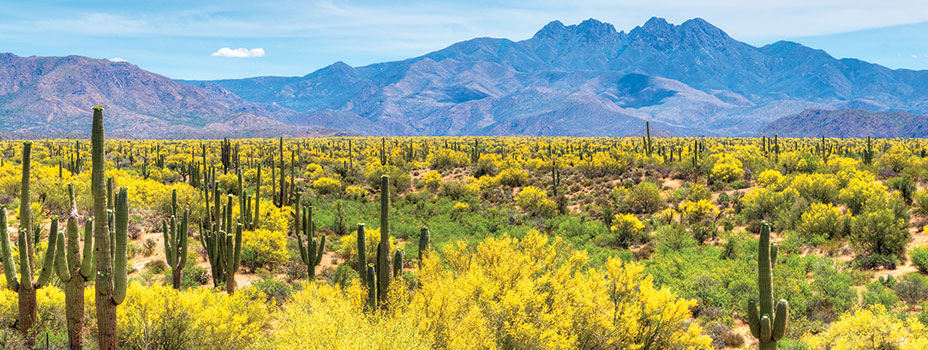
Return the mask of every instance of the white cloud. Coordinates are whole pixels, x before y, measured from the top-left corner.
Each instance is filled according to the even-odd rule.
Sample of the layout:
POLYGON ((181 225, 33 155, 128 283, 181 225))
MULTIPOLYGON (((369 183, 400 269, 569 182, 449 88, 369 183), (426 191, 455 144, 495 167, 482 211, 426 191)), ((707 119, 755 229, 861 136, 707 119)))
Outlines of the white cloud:
POLYGON ((261 57, 265 56, 265 52, 263 48, 255 48, 251 49, 241 48, 232 49, 230 48, 224 47, 211 54, 211 56, 219 57, 242 58, 250 58, 261 57))
POLYGON ((107 60, 114 62, 128 62, 128 60, 118 57, 114 57, 107 60))

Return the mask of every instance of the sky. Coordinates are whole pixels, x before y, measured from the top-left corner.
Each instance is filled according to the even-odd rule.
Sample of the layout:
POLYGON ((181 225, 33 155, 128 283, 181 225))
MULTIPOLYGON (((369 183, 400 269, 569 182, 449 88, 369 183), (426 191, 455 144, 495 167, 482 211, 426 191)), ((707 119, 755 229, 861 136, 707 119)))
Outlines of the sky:
POLYGON ((677 24, 698 16, 725 30, 731 37, 759 46, 786 39, 824 50, 838 58, 853 57, 895 68, 928 69, 928 2, 921 0, 703 0, 624 0, 396 1, 392 0, 248 1, 165 0, 157 1, 58 1, 22 1, 0 5, 0 52, 10 52, 22 56, 53 56, 76 55, 128 61, 150 71, 177 79, 225 79, 266 75, 301 76, 340 60, 354 66, 418 56, 467 39, 483 36, 525 40, 553 19, 572 24, 594 17, 626 32, 655 15, 677 24))

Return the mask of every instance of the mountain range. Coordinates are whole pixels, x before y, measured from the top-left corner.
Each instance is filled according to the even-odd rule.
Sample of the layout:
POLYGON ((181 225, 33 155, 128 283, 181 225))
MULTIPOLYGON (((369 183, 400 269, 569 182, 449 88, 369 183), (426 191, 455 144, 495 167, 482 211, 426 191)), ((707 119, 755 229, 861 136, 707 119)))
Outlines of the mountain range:
MULTIPOLYGON (((624 136, 639 133, 646 121, 672 135, 749 136, 776 131, 778 126, 821 128, 820 124, 803 124, 803 116, 820 118, 829 111, 854 109, 853 115, 881 119, 891 118, 902 134, 889 136, 926 136, 928 132, 912 134, 906 124, 921 119, 896 116, 928 114, 928 71, 896 70, 854 59, 836 59, 825 52, 785 40, 758 48, 732 38, 724 31, 697 17, 675 26, 657 17, 627 32, 617 30, 610 24, 591 19, 570 26, 553 20, 529 39, 518 41, 494 38, 474 38, 416 58, 355 67, 339 62, 300 77, 262 77, 209 81, 177 81, 143 70, 129 63, 76 57, 21 57, 10 54, 0 55, 0 126, 18 135, 68 135, 73 126, 89 120, 89 105, 106 104, 113 128, 129 137, 177 137, 359 135, 503 135, 624 136)), ((855 128, 855 118, 843 118, 843 130, 855 128)), ((813 137, 828 131, 810 130, 813 137)))

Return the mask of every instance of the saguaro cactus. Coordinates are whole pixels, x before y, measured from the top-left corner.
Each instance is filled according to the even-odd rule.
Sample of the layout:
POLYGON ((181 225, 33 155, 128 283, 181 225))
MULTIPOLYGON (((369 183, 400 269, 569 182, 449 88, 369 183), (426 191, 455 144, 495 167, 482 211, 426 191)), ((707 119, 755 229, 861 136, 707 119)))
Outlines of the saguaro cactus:
POLYGON ((645 147, 646 153, 649 157, 652 154, 653 148, 650 132, 649 122, 646 121, 646 132, 645 147))
POLYGON ((116 327, 117 321, 116 308, 125 299, 127 278, 127 255, 126 257, 128 213, 127 188, 121 187, 115 199, 115 210, 107 211, 107 197, 104 179, 105 152, 104 143, 103 106, 93 106, 91 188, 93 196, 93 208, 94 212, 93 229, 95 245, 94 256, 96 268, 95 287, 96 317, 97 315, 99 349, 106 350, 118 348, 116 327), (113 230, 108 229, 109 214, 114 216, 113 230))
POLYGON ((560 171, 555 160, 552 160, 552 185, 553 197, 558 198, 558 187, 561 181, 560 171))
POLYGON ((774 311, 772 283, 772 269, 776 263, 778 247, 770 244, 770 223, 764 222, 761 229, 758 256, 758 287, 760 294, 759 301, 751 299, 748 303, 747 315, 751 333, 758 340, 759 350, 773 350, 777 348, 776 343, 783 338, 787 327, 788 317, 788 302, 782 299, 777 302, 774 311), (760 308, 758 312, 758 301, 760 308))
MULTIPOLYGON (((290 182, 288 183, 285 173, 286 165, 284 158, 283 136, 279 140, 280 168, 279 184, 280 190, 278 193, 276 186, 273 190, 273 202, 278 208, 289 205, 291 201, 291 193, 294 189, 295 184, 292 178, 290 182)), ((272 166, 272 184, 274 181, 274 169, 272 166)), ((292 167, 293 161, 293 155, 291 152, 291 167, 292 167)), ((291 178, 293 172, 292 168, 291 169, 291 178)))
POLYGON ((382 174, 381 181, 381 212, 380 243, 378 249, 378 279, 379 299, 382 305, 386 302, 387 291, 392 280, 392 268, 390 256, 390 242, 389 233, 390 229, 389 220, 390 195, 389 176, 382 174))
POLYGON ((240 223, 235 225, 234 236, 232 232, 232 206, 233 196, 229 195, 219 223, 207 223, 202 226, 200 235, 201 243, 206 251, 211 267, 215 287, 224 286, 227 293, 233 294, 236 286, 234 275, 239 269, 241 258, 242 236, 242 227, 240 223))
POLYGON ((82 349, 83 324, 84 316, 84 291, 85 285, 94 274, 93 257, 93 243, 92 218, 88 218, 84 226, 83 252, 79 246, 79 228, 77 222, 77 211, 73 184, 68 184, 68 189, 71 206, 66 228, 66 234, 59 231, 55 261, 59 278, 65 286, 65 296, 66 314, 70 349, 82 349))
POLYGON ((182 217, 178 221, 177 214, 177 193, 175 189, 172 193, 172 212, 169 219, 163 221, 163 232, 165 255, 168 264, 172 269, 172 284, 174 289, 180 289, 182 273, 187 261, 187 245, 189 208, 185 209, 182 217))
POLYGON ((370 311, 376 310, 377 306, 378 294, 375 267, 371 265, 367 265, 366 272, 366 280, 368 287, 368 297, 367 310, 370 311))
POLYGON ((297 238, 298 249, 300 253, 301 260, 308 268, 308 277, 311 282, 315 278, 315 267, 321 263, 325 246, 326 236, 322 235, 318 242, 314 239, 315 225, 312 214, 312 206, 304 206, 303 214, 301 219, 302 223, 302 232, 298 227, 296 236, 297 238), (302 237, 304 233, 306 236, 306 242, 304 246, 302 237))
POLYGON ((419 267, 421 268, 425 257, 428 253, 429 248, 430 244, 430 232, 427 227, 423 227, 420 231, 419 242, 418 246, 419 250, 419 267))
POLYGON ((357 267, 359 274, 363 275, 368 264, 366 260, 366 246, 365 223, 357 223, 357 239, 358 261, 358 265, 357 267))
POLYGON ((18 294, 18 326, 24 337, 26 343, 30 348, 34 343, 34 333, 32 329, 37 319, 37 313, 36 290, 47 284, 52 272, 58 235, 58 223, 57 218, 52 218, 48 245, 43 262, 42 269, 37 280, 33 281, 34 257, 34 247, 38 242, 39 232, 33 224, 30 196, 31 141, 25 141, 23 145, 20 216, 20 227, 18 233, 17 243, 19 254, 19 266, 14 265, 8 232, 6 208, 0 208, 0 236, 4 267, 8 287, 18 294), (20 280, 16 281, 16 273, 18 269, 20 280))

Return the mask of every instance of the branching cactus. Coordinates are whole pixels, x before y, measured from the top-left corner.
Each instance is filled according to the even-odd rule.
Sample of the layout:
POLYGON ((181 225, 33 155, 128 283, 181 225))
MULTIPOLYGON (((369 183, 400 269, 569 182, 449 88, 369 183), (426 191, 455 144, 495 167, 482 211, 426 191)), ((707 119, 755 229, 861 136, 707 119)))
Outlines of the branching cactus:
POLYGON ((172 194, 172 214, 168 220, 163 221, 163 233, 165 256, 168 264, 172 270, 172 280, 173 288, 177 289, 181 289, 181 279, 184 268, 187 262, 187 245, 189 209, 185 209, 182 218, 177 219, 177 193, 175 189, 172 194))
POLYGON ((315 267, 321 263, 326 241, 326 236, 322 235, 318 242, 314 239, 315 227, 315 223, 312 217, 312 206, 305 206, 302 217, 302 234, 298 228, 296 236, 297 238, 298 248, 302 263, 308 266, 308 277, 311 282, 315 277, 315 267), (306 237, 305 245, 302 237, 304 233, 306 237))
POLYGON ((93 253, 93 243, 92 218, 88 218, 85 223, 83 241, 83 251, 80 247, 79 227, 77 221, 77 211, 73 184, 68 184, 68 190, 71 206, 65 233, 59 231, 56 251, 55 264, 59 278, 65 286, 65 296, 66 314, 70 349, 82 349, 83 324, 84 316, 84 288, 94 274, 93 253))
POLYGON ((211 268, 213 280, 216 287, 224 286, 227 293, 233 294, 236 286, 234 275, 239 269, 241 258, 242 236, 242 225, 236 223, 233 236, 232 231, 232 205, 233 197, 229 195, 219 223, 208 224, 202 225, 200 237, 201 243, 206 251, 211 268))
POLYGON ((761 229, 758 257, 758 287, 760 296, 758 301, 748 300, 748 321, 752 335, 758 339, 759 350, 775 350, 777 342, 785 335, 788 322, 788 302, 782 299, 777 302, 774 311, 772 283, 772 269, 776 263, 778 248, 770 243, 770 223, 764 222, 761 229), (760 308, 758 312, 758 302, 760 308))
POLYGON ((27 141, 23 145, 23 150, 20 213, 20 227, 18 231, 17 244, 19 255, 19 266, 14 265, 8 229, 6 208, 0 208, 0 236, 4 267, 8 287, 18 294, 18 313, 19 318, 17 326, 23 335, 27 346, 31 347, 34 343, 35 334, 32 329, 37 319, 37 311, 36 290, 46 285, 54 268, 54 260, 58 234, 58 223, 57 218, 52 218, 48 245, 43 262, 42 268, 37 280, 33 280, 33 271, 35 267, 34 254, 34 247, 38 242, 39 232, 33 224, 30 194, 31 142, 27 141), (15 279, 17 270, 19 271, 19 280, 15 279))
POLYGON ((95 295, 99 350, 106 350, 118 348, 116 323, 116 308, 124 299, 126 295, 127 271, 127 258, 126 254, 127 240, 128 211, 127 188, 120 188, 114 202, 114 210, 107 211, 107 193, 104 177, 105 154, 104 141, 103 106, 93 107, 91 191, 93 195, 93 212, 95 216, 93 222, 95 273, 95 295), (113 225, 108 224, 112 216, 113 225))
MULTIPOLYGON (((290 204, 293 188, 295 184, 292 179, 289 183, 285 174, 286 164, 284 158, 283 136, 279 140, 280 168, 279 187, 280 187, 278 192, 276 187, 273 188, 273 203, 279 208, 290 204)), ((275 179, 274 170, 272 166, 272 184, 275 179)), ((291 174, 294 172, 291 168, 291 174)), ((293 157, 291 152, 291 160, 293 157)), ((291 161, 291 167, 293 162, 291 161)))

